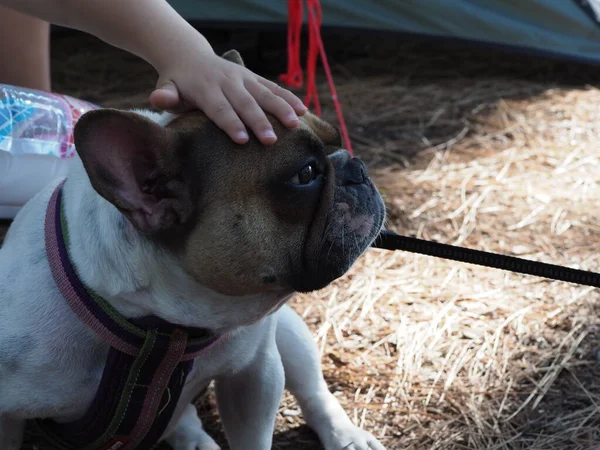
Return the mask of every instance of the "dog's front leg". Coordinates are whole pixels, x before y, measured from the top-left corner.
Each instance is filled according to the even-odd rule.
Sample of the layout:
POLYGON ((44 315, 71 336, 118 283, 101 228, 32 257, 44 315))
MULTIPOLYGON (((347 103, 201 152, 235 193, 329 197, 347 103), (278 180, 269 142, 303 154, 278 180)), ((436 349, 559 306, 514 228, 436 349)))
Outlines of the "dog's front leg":
POLYGON ((6 415, 0 415, 0 449, 5 450, 18 450, 21 448, 25 426, 25 420, 12 418, 6 415))
POLYGON ((318 435, 326 450, 338 450, 342 449, 361 450, 385 450, 384 446, 373 436, 368 432, 354 425, 336 398, 329 390, 322 373, 318 349, 310 331, 300 316, 293 311, 289 306, 284 306, 277 314, 278 318, 276 340, 285 370, 286 386, 295 397, 300 405, 305 421, 318 435))
POLYGON ((232 450, 270 450, 273 438, 275 419, 281 400, 285 384, 283 367, 280 356, 274 343, 260 352, 251 364, 243 370, 216 380, 215 387, 218 409, 229 445, 232 450))

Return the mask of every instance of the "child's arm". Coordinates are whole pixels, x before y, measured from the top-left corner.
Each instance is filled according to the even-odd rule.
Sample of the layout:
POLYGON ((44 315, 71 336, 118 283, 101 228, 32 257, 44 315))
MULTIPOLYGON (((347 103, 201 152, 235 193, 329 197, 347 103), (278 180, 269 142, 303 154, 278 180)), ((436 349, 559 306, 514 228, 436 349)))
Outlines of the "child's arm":
POLYGON ((190 25, 164 0, 0 0, 0 4, 58 25, 80 30, 92 34, 108 43, 132 53, 144 59, 158 71, 159 77, 156 90, 149 97, 154 106, 161 109, 176 110, 198 108, 202 110, 237 143, 245 143, 248 138, 243 124, 247 124, 263 143, 274 143, 276 138, 264 111, 272 113, 286 126, 293 127, 298 124, 297 114, 302 114, 307 110, 300 100, 290 92, 242 67, 224 60, 216 55, 208 41, 190 25))

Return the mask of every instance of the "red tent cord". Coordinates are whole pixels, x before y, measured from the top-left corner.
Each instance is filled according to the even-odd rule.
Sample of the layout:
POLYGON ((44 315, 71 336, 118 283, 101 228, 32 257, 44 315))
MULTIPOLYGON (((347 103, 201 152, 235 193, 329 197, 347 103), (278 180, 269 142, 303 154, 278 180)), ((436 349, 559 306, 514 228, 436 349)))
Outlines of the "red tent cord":
MULTIPOLYGON (((339 122, 343 139, 349 153, 354 156, 349 136, 338 97, 325 50, 320 31, 322 20, 322 13, 320 0, 307 0, 308 18, 309 44, 307 62, 307 82, 305 102, 309 108, 313 103, 317 115, 321 116, 321 109, 316 82, 316 76, 317 56, 320 55, 339 122)), ((300 63, 300 39, 303 16, 303 0, 288 0, 288 72, 280 76, 281 80, 290 87, 300 88, 303 83, 302 69, 300 63)))
POLYGON ((288 22, 287 45, 288 58, 287 73, 280 75, 280 79, 287 85, 291 87, 298 88, 302 87, 303 83, 303 74, 300 62, 300 49, 301 33, 303 14, 303 5, 302 1, 292 0, 288 0, 288 22))
POLYGON ((320 51, 319 41, 320 37, 319 32, 322 20, 322 15, 319 0, 307 0, 308 12, 308 25, 309 37, 308 42, 307 69, 306 96, 304 101, 307 107, 314 107, 315 113, 320 117, 322 113, 319 99, 316 78, 317 59, 320 51))

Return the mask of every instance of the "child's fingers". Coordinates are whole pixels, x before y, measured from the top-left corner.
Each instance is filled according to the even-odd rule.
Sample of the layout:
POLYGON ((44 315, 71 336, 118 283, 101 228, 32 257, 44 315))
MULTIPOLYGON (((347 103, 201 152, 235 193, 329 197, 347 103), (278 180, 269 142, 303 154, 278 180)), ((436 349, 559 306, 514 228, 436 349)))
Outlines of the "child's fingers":
POLYGON ((250 93, 255 98, 262 110, 266 111, 274 115, 286 126, 290 128, 295 127, 299 124, 299 120, 295 112, 288 102, 276 95, 269 89, 262 84, 256 81, 251 81, 244 84, 250 93))
POLYGON ((205 99, 205 104, 200 107, 204 112, 216 125, 227 133, 234 142, 241 144, 246 143, 249 138, 244 124, 234 110, 232 106, 222 91, 218 90, 210 93, 205 99))
MULTIPOLYGON (((243 121, 254 133, 262 143, 266 145, 274 143, 277 139, 271 124, 267 118, 256 97, 252 91, 244 87, 244 85, 235 83, 229 86, 225 93, 226 96, 233 106, 237 113, 243 121)), ((271 95, 269 91, 265 89, 271 95)))
POLYGON ((300 99, 294 94, 290 91, 269 80, 260 77, 259 82, 267 88, 273 93, 284 100, 293 108, 297 115, 303 115, 308 109, 300 99))
POLYGON ((150 95, 149 99, 153 107, 162 110, 172 110, 178 108, 180 105, 180 100, 178 91, 173 82, 168 81, 156 88, 150 95))

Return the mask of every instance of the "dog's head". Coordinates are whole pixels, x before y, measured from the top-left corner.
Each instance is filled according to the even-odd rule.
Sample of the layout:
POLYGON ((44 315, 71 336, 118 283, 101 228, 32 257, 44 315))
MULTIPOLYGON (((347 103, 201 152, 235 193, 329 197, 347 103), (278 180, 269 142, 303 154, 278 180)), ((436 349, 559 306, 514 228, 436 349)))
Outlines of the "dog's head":
MULTIPOLYGON (((279 139, 274 145, 265 146, 253 137, 246 145, 237 145, 201 112, 193 112, 174 117, 169 123, 162 125, 141 114, 108 109, 87 112, 75 127, 75 144, 94 189, 117 208, 136 228, 154 242, 172 252, 188 274, 204 286, 226 295, 243 295, 272 291, 309 291, 322 288, 345 273, 378 235, 384 219, 384 205, 362 162, 341 149, 340 135, 334 127, 309 113, 302 117, 300 127, 288 131, 276 119, 270 118, 279 139)), ((229 52, 224 57, 241 64, 238 52, 229 52)))

